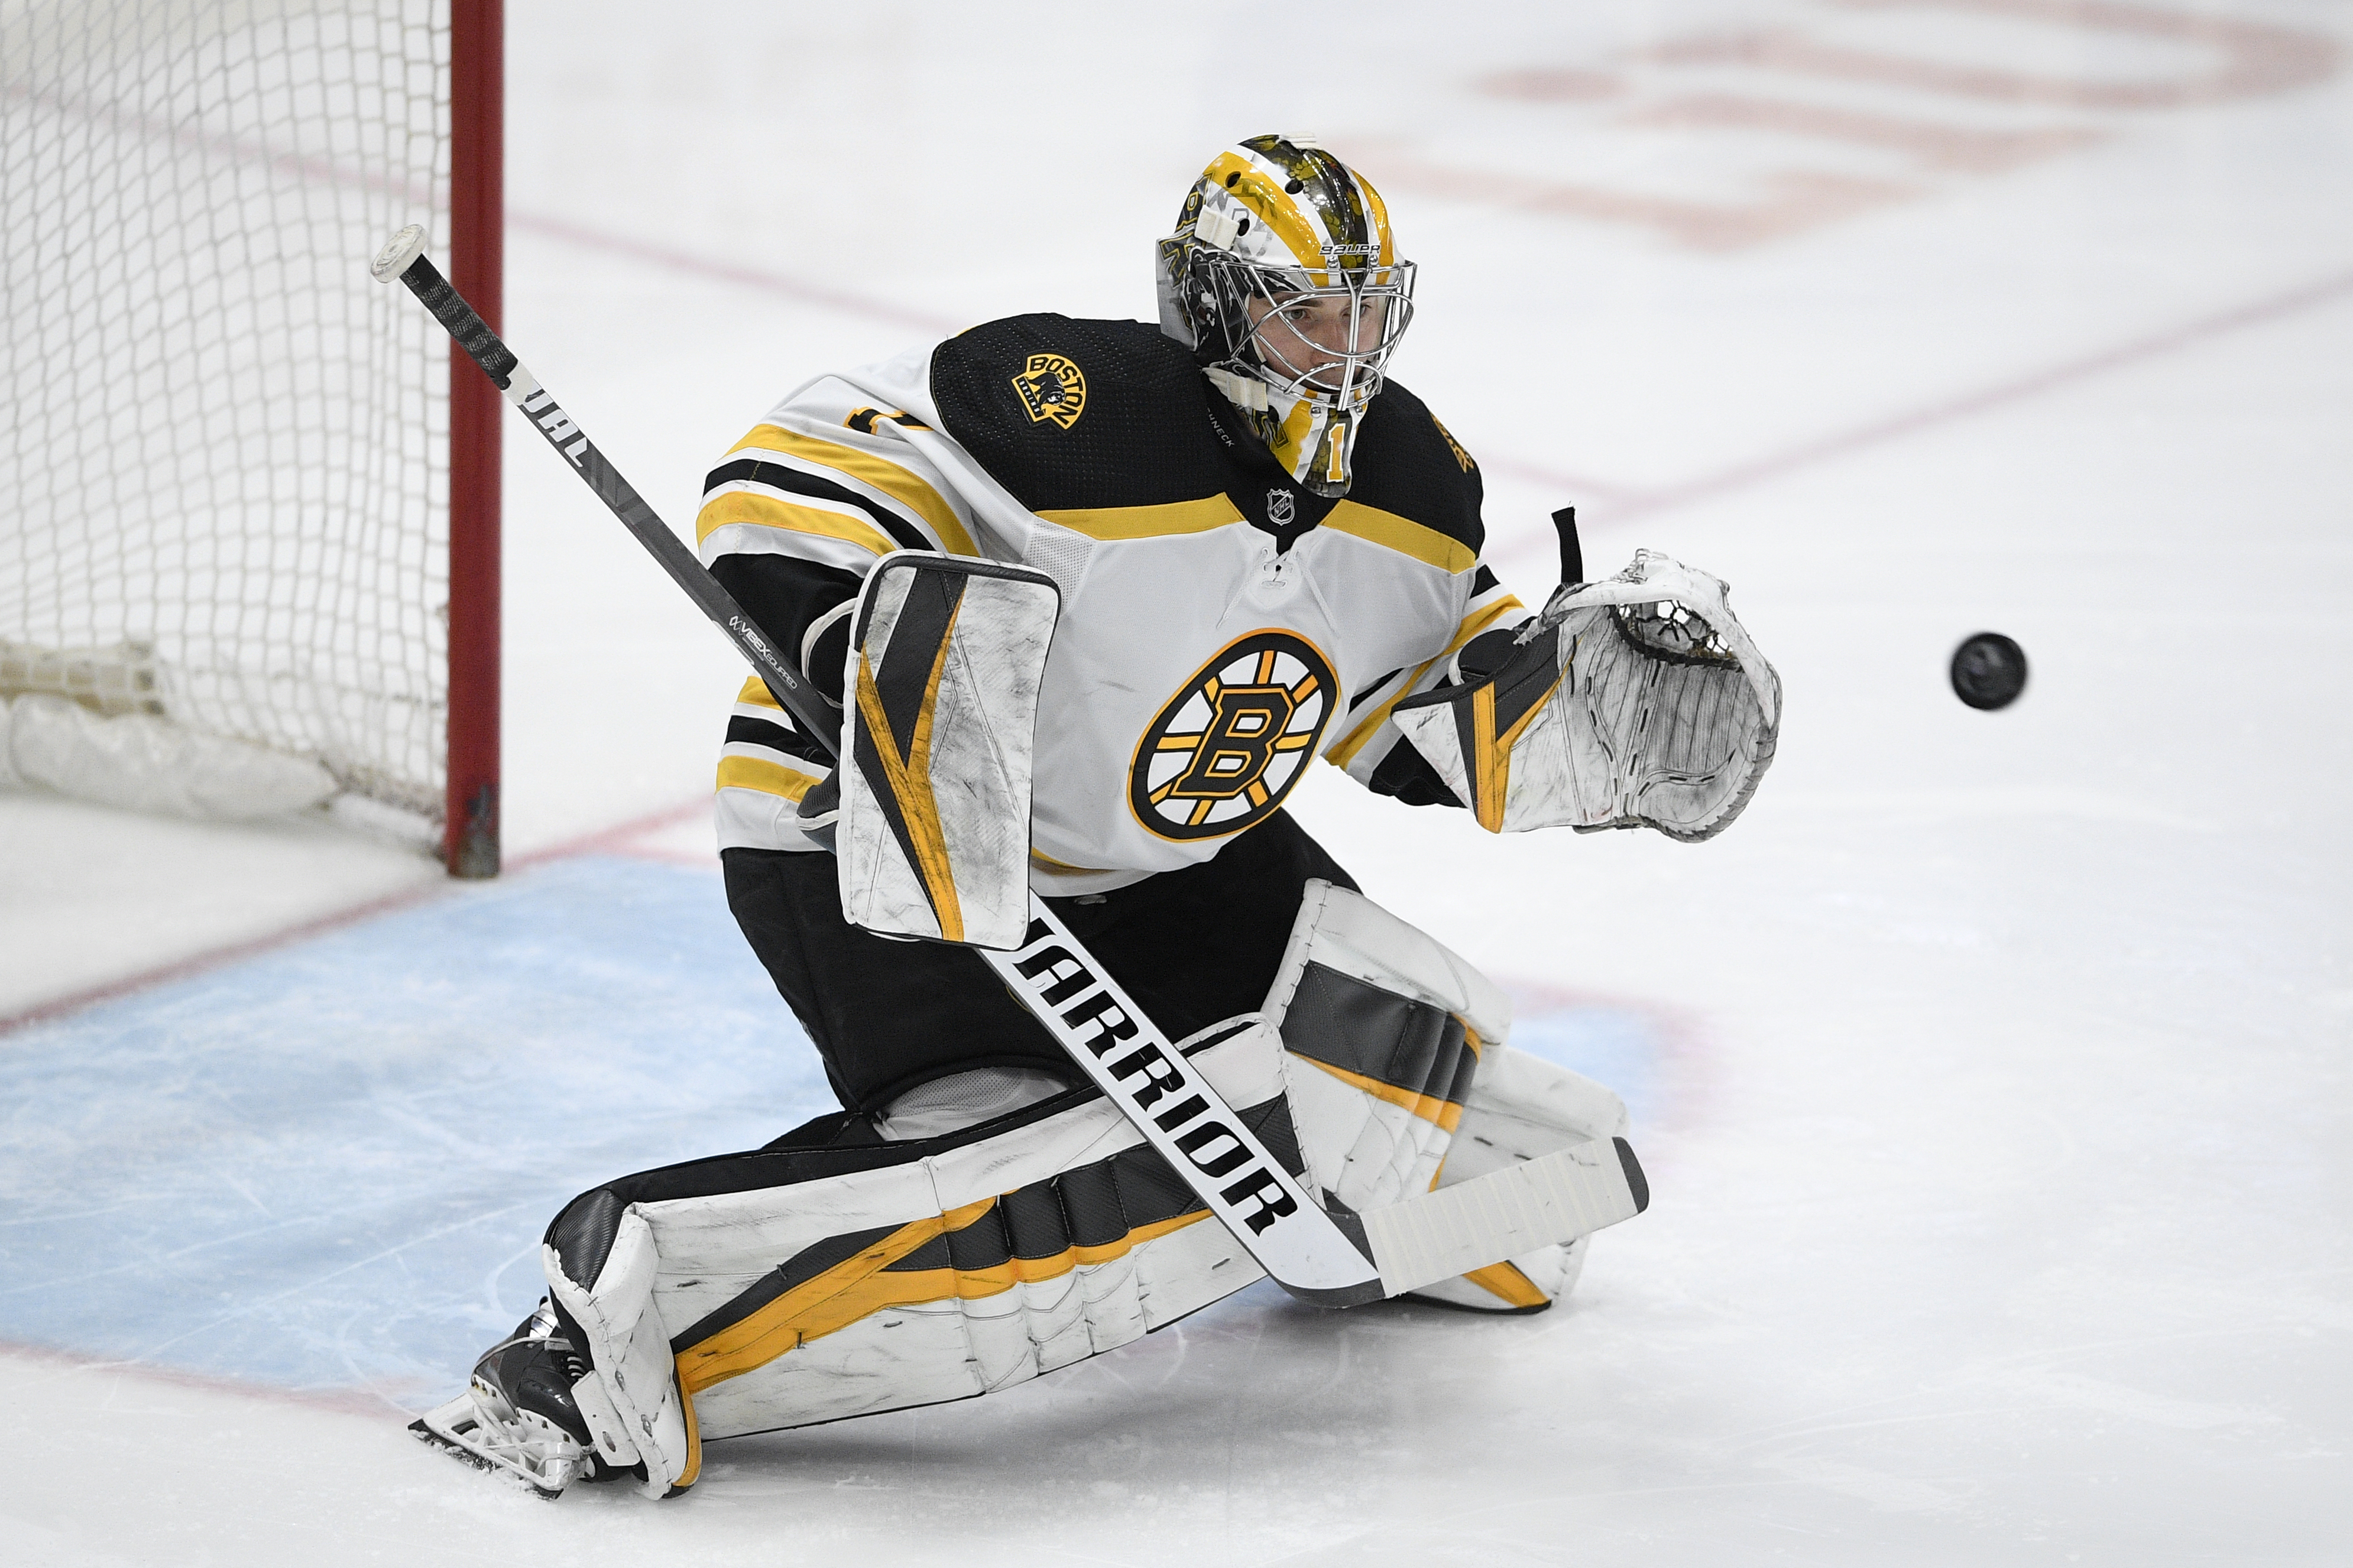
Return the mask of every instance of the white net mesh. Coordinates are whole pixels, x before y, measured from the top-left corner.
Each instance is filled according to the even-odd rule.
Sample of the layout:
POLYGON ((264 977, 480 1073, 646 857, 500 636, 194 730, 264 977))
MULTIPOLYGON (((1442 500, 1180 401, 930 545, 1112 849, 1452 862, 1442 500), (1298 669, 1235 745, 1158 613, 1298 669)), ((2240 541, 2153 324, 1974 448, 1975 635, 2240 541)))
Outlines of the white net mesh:
POLYGON ((442 815, 448 592, 447 340, 430 316, 368 276, 367 258, 404 222, 426 220, 446 236, 449 154, 448 0, 49 0, 0 8, 0 216, 7 331, 0 402, 0 693, 58 690, 106 710, 157 710, 191 727, 318 759, 346 789, 433 817, 442 815))

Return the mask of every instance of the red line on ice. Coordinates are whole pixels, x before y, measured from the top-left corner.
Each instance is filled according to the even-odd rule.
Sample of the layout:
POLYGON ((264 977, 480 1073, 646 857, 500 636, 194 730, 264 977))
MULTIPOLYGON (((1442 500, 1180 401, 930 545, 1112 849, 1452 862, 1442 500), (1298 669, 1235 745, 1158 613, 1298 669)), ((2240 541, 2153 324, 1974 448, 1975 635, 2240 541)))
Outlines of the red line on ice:
POLYGON ((194 1373, 161 1365, 105 1357, 10 1341, 0 1341, 0 1356, 49 1365, 73 1373, 111 1373, 176 1388, 240 1396, 334 1413, 382 1417, 387 1411, 403 1412, 406 1408, 381 1395, 363 1389, 326 1390, 290 1389, 242 1380, 194 1373))
MULTIPOLYGON (((231 943, 61 996, 13 1014, 0 1015, 0 1037, 115 999, 211 971, 269 952, 461 891, 464 884, 438 880, 293 924, 279 931, 231 943)), ((575 855, 596 853, 628 853, 628 840, 674 825, 710 806, 705 796, 505 859, 502 871, 510 874, 575 855)))
POLYGON ((969 325, 762 268, 723 262, 607 233, 552 216, 510 212, 509 227, 591 248, 605 250, 675 270, 785 296, 797 300, 894 322, 928 333, 945 334, 969 325))
MULTIPOLYGON (((1662 489, 1641 492, 1598 492, 1590 505, 1580 504, 1580 523, 1613 526, 1672 510, 1747 489, 1942 425, 1948 424, 2194 345, 2243 328, 2263 324, 2353 295, 2353 273, 2343 273, 2060 364, 1822 437, 1662 489)), ((1552 542, 1530 536, 1497 552, 1504 560, 1535 554, 1552 542)), ((1531 465, 1510 465, 1526 477, 1545 479, 1572 491, 1579 481, 1567 475, 1547 475, 1531 465)))

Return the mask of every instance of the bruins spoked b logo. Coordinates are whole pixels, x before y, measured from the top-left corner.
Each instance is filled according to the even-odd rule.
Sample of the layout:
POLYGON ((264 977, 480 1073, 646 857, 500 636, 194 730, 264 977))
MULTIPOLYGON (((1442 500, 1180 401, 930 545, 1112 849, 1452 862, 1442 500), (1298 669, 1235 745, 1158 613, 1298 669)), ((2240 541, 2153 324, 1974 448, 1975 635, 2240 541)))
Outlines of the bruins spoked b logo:
POLYGON ((1270 629, 1250 633, 1213 657, 1159 712, 1142 738, 1130 771, 1131 806, 1140 824, 1161 838, 1186 840, 1225 836, 1252 826, 1273 813, 1314 755, 1336 699, 1335 680, 1328 662, 1312 644, 1292 632, 1270 629))
POLYGON ((1078 365, 1066 355, 1043 352, 1028 356, 1022 372, 1011 379, 1032 424, 1050 421, 1064 430, 1073 426, 1083 411, 1086 396, 1086 382, 1078 365))

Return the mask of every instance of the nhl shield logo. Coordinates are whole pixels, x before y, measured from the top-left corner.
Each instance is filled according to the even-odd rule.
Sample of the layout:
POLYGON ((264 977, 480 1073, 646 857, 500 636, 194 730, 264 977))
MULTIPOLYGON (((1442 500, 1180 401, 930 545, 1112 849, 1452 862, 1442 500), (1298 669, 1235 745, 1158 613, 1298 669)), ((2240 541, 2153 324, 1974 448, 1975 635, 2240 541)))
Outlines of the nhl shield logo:
POLYGON ((1267 519, 1270 525, 1278 529, 1287 527, 1293 523, 1295 514, 1295 497, 1290 489, 1277 487, 1270 489, 1267 493, 1267 519))
POLYGON ((1011 380, 1032 423, 1052 422, 1064 430, 1073 426, 1083 411, 1087 388, 1082 373, 1073 361, 1063 354, 1044 353, 1029 355, 1023 370, 1011 380))
POLYGON ((1329 663, 1314 646, 1293 632, 1266 628, 1242 637, 1211 658, 1159 712, 1139 742, 1130 772, 1130 805, 1138 822, 1155 836, 1176 841, 1230 836, 1271 816, 1314 757, 1336 699, 1336 682, 1329 663))

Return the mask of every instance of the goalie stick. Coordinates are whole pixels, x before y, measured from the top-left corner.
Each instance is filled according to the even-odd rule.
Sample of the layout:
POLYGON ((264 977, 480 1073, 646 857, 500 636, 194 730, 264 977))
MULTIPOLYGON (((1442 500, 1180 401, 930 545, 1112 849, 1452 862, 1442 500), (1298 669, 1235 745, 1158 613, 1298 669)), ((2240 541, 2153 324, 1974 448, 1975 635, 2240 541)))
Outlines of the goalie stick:
MULTIPOLYGON (((1341 1308, 1398 1294, 1598 1230, 1644 1210, 1648 1184, 1624 1139, 1579 1145, 1363 1215, 1317 1204, 1033 890, 1024 945, 1011 952, 973 949, 1278 1284, 1312 1304, 1341 1308)), ((394 237, 371 263, 375 278, 406 286, 734 646, 803 731, 838 753, 829 706, 778 653, 733 598, 425 256, 423 226, 411 225, 394 237)))

